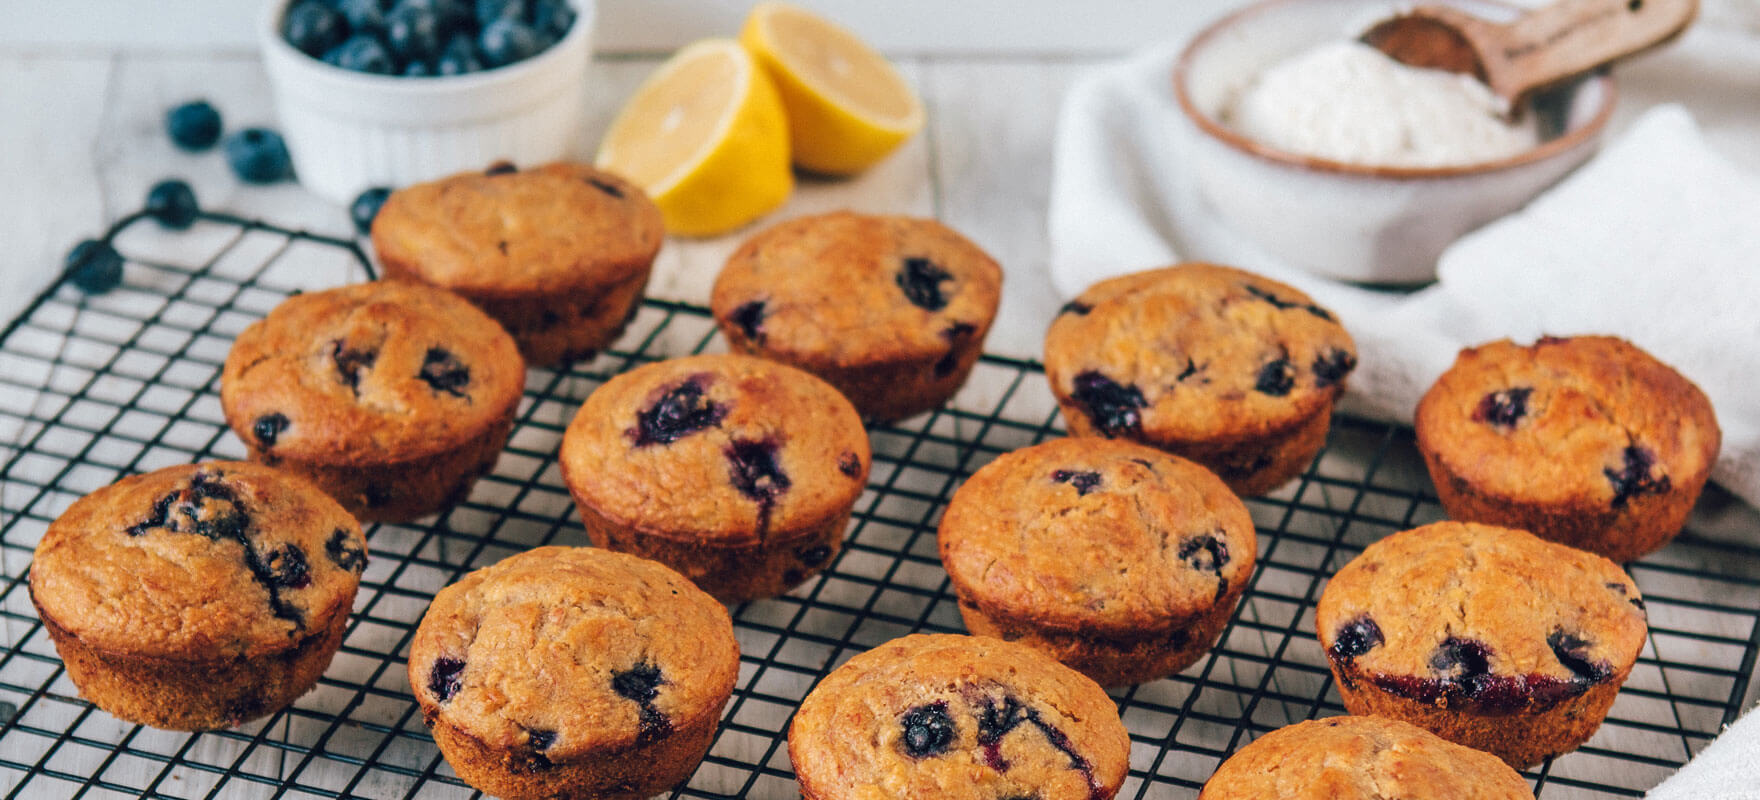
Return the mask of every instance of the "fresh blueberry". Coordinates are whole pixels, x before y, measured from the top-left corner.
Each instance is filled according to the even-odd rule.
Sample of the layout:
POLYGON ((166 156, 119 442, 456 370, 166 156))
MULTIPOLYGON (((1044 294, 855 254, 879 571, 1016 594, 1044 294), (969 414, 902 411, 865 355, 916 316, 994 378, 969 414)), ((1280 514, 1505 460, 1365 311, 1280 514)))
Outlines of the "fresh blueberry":
POLYGON ((362 235, 370 235, 372 223, 392 191, 386 187, 374 187, 361 192, 350 205, 350 214, 357 231, 362 235))
POLYGON ((167 179, 155 184, 149 191, 146 201, 146 212, 162 225, 170 229, 181 230, 189 228, 195 220, 199 212, 196 196, 187 182, 175 179, 167 179))
POLYGON ((477 0, 474 4, 474 16, 479 26, 485 28, 498 19, 530 20, 530 0, 477 0))
POLYGON ((1337 632, 1330 652, 1335 660, 1347 661, 1358 657, 1383 644, 1385 640, 1383 633, 1376 622, 1369 616, 1363 615, 1346 622, 1337 632))
POLYGON ((916 707, 906 712, 900 722, 903 731, 902 742, 906 754, 913 758, 922 758, 940 755, 948 750, 958 733, 944 701, 916 707))
POLYGON ((654 405, 643 411, 638 412, 634 443, 638 447, 654 444, 667 444, 692 433, 719 424, 726 413, 726 408, 705 398, 703 384, 694 378, 685 381, 665 393, 654 405))
POLYGON ((284 141, 276 131, 263 128, 248 128, 225 137, 223 147, 228 163, 236 175, 242 180, 250 183, 263 184, 273 183, 288 178, 291 173, 291 161, 284 141))
POLYGON ((903 260, 903 266, 894 280, 912 304, 929 311, 938 311, 946 307, 948 300, 941 287, 942 283, 953 279, 952 275, 939 267, 929 259, 920 257, 908 257, 903 260))
POLYGON ((337 0, 336 8, 353 32, 358 35, 364 33, 375 33, 383 30, 385 26, 385 9, 379 0, 337 0))
POLYGON ((456 397, 466 397, 463 388, 471 382, 470 372, 467 366, 461 363, 453 353, 443 348, 428 348, 425 354, 423 365, 418 375, 420 379, 429 384, 432 389, 438 392, 445 392, 456 397))
POLYGON ((519 20, 504 17, 496 19, 484 27, 478 37, 479 50, 485 63, 492 68, 514 63, 536 54, 541 48, 542 44, 537 33, 529 26, 519 20))
POLYGON ((123 259, 110 243, 104 240, 84 240, 72 249, 65 260, 64 274, 85 292, 95 294, 107 292, 120 283, 123 267, 123 259))
POLYGON ((385 38, 393 55, 402 62, 431 59, 440 54, 442 43, 439 19, 431 3, 422 3, 403 0, 385 16, 385 38))
POLYGON ((327 3, 320 0, 301 0, 289 9, 283 21, 282 34, 288 43, 310 56, 317 57, 341 43, 347 35, 347 24, 343 16, 327 3))
POLYGON ((428 684, 429 691, 441 702, 447 702, 460 690, 462 682, 462 672, 465 667, 465 662, 461 660, 442 656, 436 659, 431 668, 428 684))
POLYGON ((193 101, 176 106, 167 112, 165 120, 167 131, 173 143, 182 150, 193 152, 204 151, 212 147, 219 140, 222 130, 222 119, 218 111, 206 101, 193 101))
POLYGON ((576 19, 576 13, 566 0, 538 0, 532 9, 532 25, 541 36, 552 42, 564 37, 576 19))
POLYGON ((323 59, 343 69, 363 73, 389 75, 397 73, 397 65, 391 54, 377 36, 367 33, 356 33, 336 48, 334 54, 327 53, 323 59))
POLYGON ((485 67, 477 53, 474 38, 467 33, 455 33, 447 42, 435 66, 436 73, 443 76, 463 74, 480 71, 485 67))

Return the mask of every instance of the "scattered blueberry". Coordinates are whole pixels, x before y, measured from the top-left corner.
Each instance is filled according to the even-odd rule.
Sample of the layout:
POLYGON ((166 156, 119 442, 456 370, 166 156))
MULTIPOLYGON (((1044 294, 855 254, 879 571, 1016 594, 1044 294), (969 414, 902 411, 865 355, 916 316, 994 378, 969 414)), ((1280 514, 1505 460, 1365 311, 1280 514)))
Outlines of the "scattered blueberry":
POLYGON ((1527 401, 1533 391, 1533 387, 1516 387, 1489 393, 1483 397, 1473 413, 1473 420, 1500 427, 1513 428, 1527 413, 1527 401))
POLYGON ((1053 472, 1050 477, 1054 482, 1071 484, 1077 491, 1079 496, 1084 496, 1099 486, 1101 482, 1101 476, 1098 472, 1088 471, 1074 471, 1061 469, 1053 472))
POLYGON ((371 226, 379 211, 391 193, 391 189, 384 187, 374 187, 361 192, 350 205, 350 214, 357 231, 362 235, 370 235, 371 226))
POLYGON ((1255 390, 1271 396, 1286 396, 1294 386, 1295 378, 1295 368, 1287 359, 1281 357, 1272 360, 1263 365, 1256 379, 1255 390))
POLYGON ((1333 349, 1326 353, 1316 356, 1311 368, 1316 377, 1316 387, 1323 388, 1332 386, 1341 382, 1357 365, 1355 356, 1348 351, 1341 349, 1333 349))
POLYGON ((327 557, 338 567, 348 572, 358 573, 363 570, 367 559, 364 549, 354 544, 346 529, 336 528, 327 540, 325 550, 327 557))
POLYGON ((95 294, 107 292, 120 284, 123 268, 123 258, 107 240, 85 240, 76 245, 65 258, 64 275, 85 292, 95 294))
POLYGON ((346 19, 327 3, 320 0, 301 0, 289 9, 283 21, 282 32, 284 37, 292 46, 316 58, 341 43, 347 36, 346 19))
POLYGON ((382 31, 385 26, 385 9, 379 0, 337 0, 336 8, 346 22, 352 32, 357 35, 382 31))
POLYGON ((741 330, 748 340, 757 343, 763 343, 763 333, 761 329, 766 310, 766 302, 762 300, 754 300, 736 307, 731 315, 731 319, 741 330))
POLYGON ((916 707, 906 712, 900 723, 903 730, 902 743, 906 754, 913 758, 922 758, 940 755, 950 747, 958 733, 944 701, 916 707))
POLYGON ((483 27, 478 39, 479 50, 485 64, 491 67, 499 67, 525 59, 537 53, 543 47, 538 35, 530 26, 516 19, 503 17, 494 20, 483 27))
POLYGON ((208 150, 218 142, 222 131, 222 121, 219 112, 206 101, 193 101, 176 106, 167 112, 165 120, 167 131, 173 143, 182 150, 193 152, 208 150))
POLYGON ((436 73, 443 76, 448 76, 480 71, 485 68, 477 52, 473 36, 467 33, 455 33, 447 42, 435 66, 436 73))
POLYGON ((163 226, 177 230, 187 229, 193 224, 199 212, 197 200, 192 188, 184 180, 168 179, 155 184, 149 191, 146 201, 146 212, 163 226))
POLYGON ((1366 615, 1362 615, 1347 622, 1336 633, 1334 643, 1329 651, 1335 660, 1347 661, 1363 655, 1385 642, 1384 634, 1372 618, 1366 615))
POLYGON ((948 301, 941 289, 941 283, 952 280, 952 275, 941 269, 926 257, 908 257, 903 260, 903 267, 894 280, 912 304, 929 311, 938 311, 946 307, 948 301))
POLYGON ((1146 406, 1146 401, 1138 387, 1119 384, 1099 372, 1090 370, 1074 376, 1072 399, 1084 409, 1092 422, 1106 437, 1135 432, 1140 428, 1141 418, 1138 410, 1146 406))
POLYGON ((441 702, 449 701, 460 690, 462 681, 462 672, 465 667, 465 661, 443 656, 436 659, 431 668, 428 684, 429 691, 441 702))
POLYGON ((261 448, 266 449, 272 448, 276 443, 280 434, 289 427, 290 422, 287 417, 279 413, 271 413, 260 417, 253 423, 252 431, 261 448))
POLYGON ((1633 444, 1627 446, 1622 453, 1623 468, 1619 470, 1604 467, 1604 474, 1613 486, 1614 496, 1611 505, 1616 510, 1624 507, 1632 497, 1647 494, 1659 494, 1667 492, 1671 487, 1671 481, 1666 473, 1656 476, 1652 474, 1657 462, 1654 453, 1647 448, 1633 444))
POLYGON ((263 184, 273 183, 289 177, 291 173, 291 161, 282 137, 274 131, 262 128, 249 128, 230 135, 225 139, 223 146, 228 163, 234 172, 240 179, 250 183, 263 184))
POLYGON ((365 73, 387 75, 398 74, 397 63, 390 52, 377 36, 366 33, 356 33, 336 48, 334 53, 325 53, 324 60, 344 69, 365 73))
POLYGON ((653 444, 668 444, 694 432, 718 425, 726 413, 727 408, 704 398, 704 386, 699 379, 691 378, 668 390, 651 408, 637 413, 637 426, 634 443, 637 447, 653 444))

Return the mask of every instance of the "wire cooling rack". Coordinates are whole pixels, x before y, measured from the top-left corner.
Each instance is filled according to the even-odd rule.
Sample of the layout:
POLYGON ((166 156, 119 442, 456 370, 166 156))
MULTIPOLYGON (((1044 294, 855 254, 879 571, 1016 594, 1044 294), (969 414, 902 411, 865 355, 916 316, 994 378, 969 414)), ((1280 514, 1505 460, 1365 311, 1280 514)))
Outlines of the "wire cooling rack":
MULTIPOLYGON (((448 768, 422 724, 405 678, 408 643, 434 592, 467 572, 541 543, 587 544, 554 461, 560 438, 579 401, 609 376, 643 362, 724 347, 702 308, 648 301, 615 349, 565 370, 531 370, 510 447, 465 503, 428 523, 369 527, 370 559, 343 646, 318 686, 285 711, 236 729, 191 735, 125 724, 79 699, 28 600, 27 573, 33 547, 49 523, 77 497, 133 473, 189 461, 243 457, 243 446, 227 429, 217 399, 218 375, 233 336, 291 293, 357 281, 372 273, 355 243, 208 213, 193 231, 172 234, 127 217, 110 232, 130 258, 121 288, 89 298, 70 285, 51 288, 0 334, 0 479, 0 786, 6 797, 443 798, 476 796, 448 768)), ((951 408, 873 431, 874 466, 841 554, 826 572, 786 596, 733 608, 742 655, 740 679, 709 757, 675 797, 796 798, 783 735, 792 710, 820 677, 855 653, 911 631, 962 631, 954 597, 936 556, 934 529, 940 510, 963 478, 1000 453, 1059 434, 1060 424, 1040 367, 1032 362, 985 357, 951 408)), ((1297 483, 1248 503, 1263 538, 1254 581, 1214 653, 1176 677, 1112 693, 1132 738, 1131 770, 1121 798, 1190 798, 1225 756, 1265 732, 1294 721, 1343 712, 1312 631, 1312 611, 1327 576, 1376 538, 1442 517, 1408 430, 1340 415, 1323 453, 1297 483)), ((1631 568, 1649 603, 1651 638, 1607 722, 1587 747, 1527 773, 1542 798, 1639 796, 1703 747, 1744 705, 1760 644, 1760 550, 1714 543, 1689 534, 1631 568)))

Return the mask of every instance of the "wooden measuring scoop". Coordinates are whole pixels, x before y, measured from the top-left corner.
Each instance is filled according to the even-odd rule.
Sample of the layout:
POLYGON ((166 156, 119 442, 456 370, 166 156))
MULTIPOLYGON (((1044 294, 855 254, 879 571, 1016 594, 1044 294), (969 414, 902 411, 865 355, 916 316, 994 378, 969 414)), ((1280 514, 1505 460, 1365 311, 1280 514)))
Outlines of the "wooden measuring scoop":
POLYGON ((1374 25, 1359 40, 1408 65, 1475 75, 1503 101, 1506 116, 1513 115, 1530 92, 1565 80, 1658 45, 1680 34, 1697 14, 1698 0, 1562 0, 1535 9, 1508 23, 1493 23, 1448 6, 1418 6, 1374 25))

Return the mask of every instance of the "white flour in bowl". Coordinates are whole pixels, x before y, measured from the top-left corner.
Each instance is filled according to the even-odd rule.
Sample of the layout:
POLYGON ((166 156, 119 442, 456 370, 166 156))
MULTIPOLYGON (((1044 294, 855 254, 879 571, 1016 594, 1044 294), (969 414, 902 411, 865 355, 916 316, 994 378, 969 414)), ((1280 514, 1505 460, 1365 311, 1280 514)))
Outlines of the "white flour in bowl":
POLYGON ((1220 110, 1223 122, 1249 138, 1291 153, 1365 166, 1410 167, 1444 167, 1469 165, 1501 159, 1537 146, 1539 139, 1532 113, 1523 115, 1525 122, 1506 123, 1499 114, 1499 102, 1487 87, 1471 76, 1406 66, 1357 41, 1337 41, 1324 44, 1276 64, 1259 74, 1220 110))

